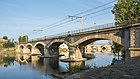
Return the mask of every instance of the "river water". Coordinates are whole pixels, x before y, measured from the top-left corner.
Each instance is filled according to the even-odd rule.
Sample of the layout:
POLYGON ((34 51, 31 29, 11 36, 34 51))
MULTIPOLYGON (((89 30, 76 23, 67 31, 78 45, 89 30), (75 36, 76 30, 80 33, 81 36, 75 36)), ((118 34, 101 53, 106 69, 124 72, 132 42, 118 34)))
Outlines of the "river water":
POLYGON ((105 54, 95 54, 95 58, 93 59, 87 60, 83 62, 65 62, 57 61, 57 58, 48 58, 40 60, 36 62, 31 62, 27 64, 23 64, 16 61, 14 61, 8 64, 9 65, 0 66, 0 79, 55 79, 55 77, 51 74, 56 74, 56 73, 68 71, 70 68, 76 65, 89 65, 99 67, 106 66, 111 64, 112 60, 114 57, 113 55, 105 54))

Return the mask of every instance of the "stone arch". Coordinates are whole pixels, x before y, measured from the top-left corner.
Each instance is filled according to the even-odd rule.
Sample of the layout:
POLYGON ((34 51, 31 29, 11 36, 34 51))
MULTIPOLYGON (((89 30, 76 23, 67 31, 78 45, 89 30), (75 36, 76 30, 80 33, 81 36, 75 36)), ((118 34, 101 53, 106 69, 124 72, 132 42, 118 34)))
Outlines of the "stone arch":
POLYGON ((19 49, 20 52, 23 53, 23 49, 25 48, 24 44, 20 44, 19 49))
POLYGON ((46 44, 42 42, 38 42, 32 47, 36 47, 36 45, 40 44, 44 46, 46 46, 46 44))
POLYGON ((25 45, 24 44, 20 44, 19 47, 22 47, 20 46, 25 47, 25 45))
POLYGON ((55 54, 53 55, 58 55, 59 53, 59 46, 64 43, 64 40, 62 39, 56 39, 54 40, 49 43, 48 42, 47 48, 49 48, 49 51, 50 55, 55 54))
POLYGON ((32 54, 36 54, 45 55, 45 51, 46 47, 45 49, 46 45, 46 44, 42 42, 37 42, 33 47, 33 49, 32 54))
POLYGON ((62 39, 56 39, 54 40, 49 43, 48 42, 47 48, 51 47, 54 43, 63 43, 65 41, 62 39))
POLYGON ((26 47, 29 46, 33 47, 34 46, 30 43, 28 43, 24 46, 26 47))
POLYGON ((31 54, 32 52, 33 45, 31 43, 27 43, 25 46, 25 52, 31 54))
POLYGON ((94 41, 101 40, 111 40, 116 42, 120 44, 122 44, 122 38, 111 33, 109 34, 98 34, 94 35, 86 36, 80 39, 74 43, 70 45, 76 46, 82 44, 84 45, 85 43, 85 45, 90 43, 94 41))
POLYGON ((82 55, 83 56, 85 56, 85 46, 91 43, 92 42, 100 40, 111 40, 116 42, 120 44, 122 44, 121 41, 122 41, 121 37, 117 36, 112 33, 107 33, 109 34, 94 34, 87 36, 81 38, 72 44, 70 45, 73 46, 77 46, 79 48, 82 55))

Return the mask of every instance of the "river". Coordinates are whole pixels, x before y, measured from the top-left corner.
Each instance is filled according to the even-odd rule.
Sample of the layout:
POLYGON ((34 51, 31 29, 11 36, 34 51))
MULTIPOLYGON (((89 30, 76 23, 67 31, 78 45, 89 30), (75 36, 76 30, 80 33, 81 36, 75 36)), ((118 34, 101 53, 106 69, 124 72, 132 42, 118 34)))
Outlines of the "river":
POLYGON ((8 64, 9 65, 0 66, 0 79, 55 79, 55 77, 51 74, 56 74, 56 73, 68 71, 70 68, 76 65, 89 65, 99 67, 110 65, 114 56, 113 55, 105 54, 95 54, 95 58, 93 59, 87 60, 83 62, 65 62, 57 61, 57 58, 49 58, 43 59, 37 62, 31 62, 27 64, 23 64, 16 61, 14 61, 8 64))

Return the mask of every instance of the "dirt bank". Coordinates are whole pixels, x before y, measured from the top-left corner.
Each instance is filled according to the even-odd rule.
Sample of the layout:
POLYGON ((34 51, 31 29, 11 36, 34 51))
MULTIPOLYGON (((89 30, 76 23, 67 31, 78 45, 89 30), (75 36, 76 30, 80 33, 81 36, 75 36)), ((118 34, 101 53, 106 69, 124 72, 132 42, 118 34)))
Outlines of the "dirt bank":
POLYGON ((140 57, 134 57, 136 58, 132 58, 132 60, 128 62, 124 62, 121 64, 116 64, 111 66, 100 68, 93 69, 84 71, 79 73, 74 74, 64 79, 140 79, 140 57))

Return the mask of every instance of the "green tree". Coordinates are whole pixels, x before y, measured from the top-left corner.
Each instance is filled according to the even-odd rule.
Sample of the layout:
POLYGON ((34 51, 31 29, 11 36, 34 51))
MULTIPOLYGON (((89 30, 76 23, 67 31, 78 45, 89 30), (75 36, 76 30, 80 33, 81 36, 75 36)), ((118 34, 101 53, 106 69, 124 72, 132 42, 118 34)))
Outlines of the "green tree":
POLYGON ((26 35, 24 36, 19 36, 18 40, 20 41, 18 42, 27 42, 28 40, 28 36, 26 35))
POLYGON ((116 23, 120 25, 118 26, 129 25, 135 23, 138 21, 140 14, 140 0, 118 0, 117 5, 116 3, 112 11, 112 12, 115 16, 116 23))
POLYGON ((113 43, 111 47, 112 49, 112 51, 115 55, 117 52, 118 56, 118 61, 119 59, 119 53, 121 53, 123 58, 126 58, 124 57, 125 51, 124 46, 123 46, 120 44, 113 41, 113 43))
POLYGON ((21 42, 21 38, 23 37, 19 36, 18 41, 21 42))
POLYGON ((3 39, 8 40, 8 37, 7 36, 3 36, 3 39))
POLYGON ((4 49, 5 48, 8 48, 15 47, 14 43, 9 40, 3 44, 4 49))

